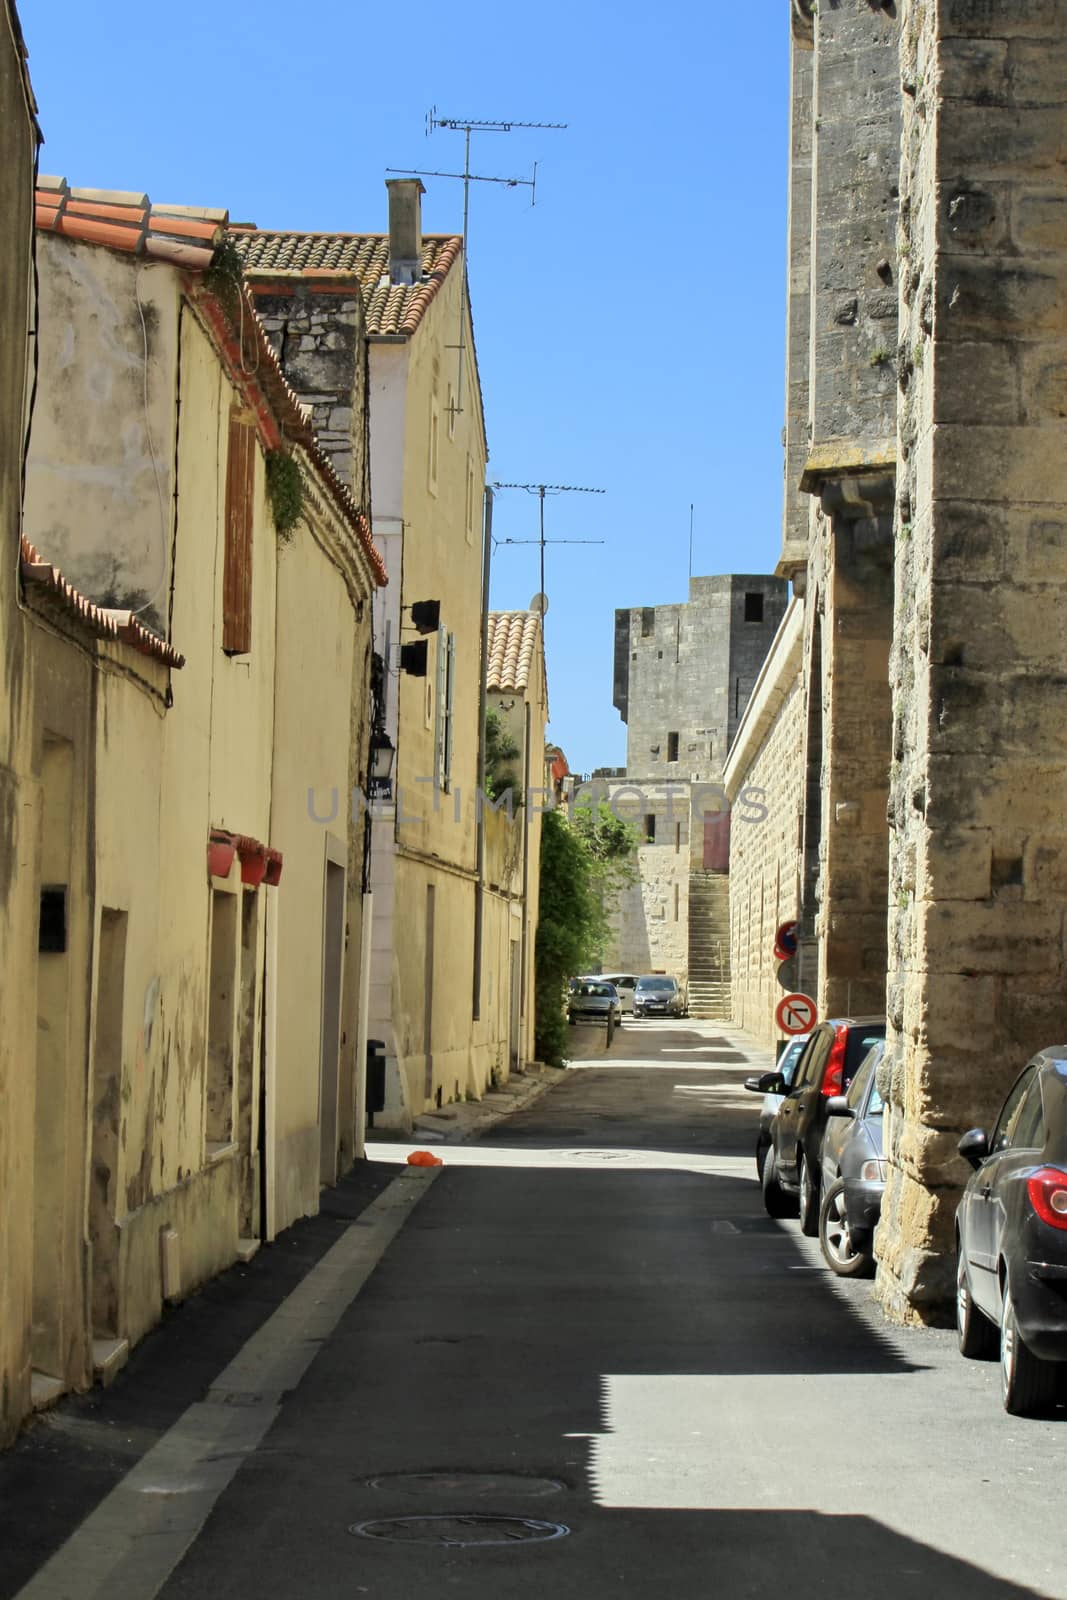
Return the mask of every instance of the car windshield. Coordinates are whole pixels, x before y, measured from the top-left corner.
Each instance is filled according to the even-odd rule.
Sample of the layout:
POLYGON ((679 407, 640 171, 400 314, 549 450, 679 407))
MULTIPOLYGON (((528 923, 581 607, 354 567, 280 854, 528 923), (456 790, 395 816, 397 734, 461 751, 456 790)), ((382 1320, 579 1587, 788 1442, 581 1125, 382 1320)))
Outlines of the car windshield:
POLYGON ((781 1075, 787 1087, 791 1087, 796 1071, 796 1067, 807 1040, 806 1036, 802 1039, 796 1039, 789 1044, 780 1058, 776 1069, 781 1075))
POLYGON ((615 992, 612 986, 606 983, 584 983, 579 986, 578 992, 584 996, 607 997, 614 997, 615 992))
POLYGON ((879 1023, 854 1025, 849 1028, 846 1049, 844 1073, 844 1082, 849 1083, 873 1046, 885 1040, 886 1023, 879 1023))
POLYGON ((638 980, 637 987, 643 991, 664 992, 674 992, 676 985, 674 980, 670 978, 642 978, 638 980))

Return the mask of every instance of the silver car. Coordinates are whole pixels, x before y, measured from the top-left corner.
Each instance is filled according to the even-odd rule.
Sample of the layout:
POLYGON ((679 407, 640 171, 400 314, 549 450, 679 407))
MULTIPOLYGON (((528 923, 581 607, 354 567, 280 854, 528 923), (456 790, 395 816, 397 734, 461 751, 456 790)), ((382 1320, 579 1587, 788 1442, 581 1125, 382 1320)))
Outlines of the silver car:
MULTIPOLYGON (((763 1161, 771 1142, 770 1123, 783 1098, 783 1093, 764 1093, 761 1107, 755 1157, 758 1176, 762 1179, 763 1161)), ((786 1089, 791 1087, 798 1062, 804 1047, 810 1037, 810 1033, 803 1033, 792 1037, 786 1044, 775 1066, 775 1071, 781 1074, 786 1089)), ((744 1087, 751 1092, 758 1093, 762 1092, 758 1075, 745 1080, 744 1087)))
POLYGON ((568 997, 568 1023, 575 1024, 580 1020, 606 1022, 610 1015, 616 1025, 621 1024, 622 1008, 618 993, 613 984, 601 978, 576 978, 571 981, 568 997))

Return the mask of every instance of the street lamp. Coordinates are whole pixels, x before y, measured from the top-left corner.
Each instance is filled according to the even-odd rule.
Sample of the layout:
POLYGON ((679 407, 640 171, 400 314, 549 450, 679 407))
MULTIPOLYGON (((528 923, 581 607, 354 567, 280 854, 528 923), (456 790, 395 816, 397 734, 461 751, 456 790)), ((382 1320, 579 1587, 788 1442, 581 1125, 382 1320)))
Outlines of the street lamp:
POLYGON ((384 728, 376 727, 371 733, 369 756, 369 789, 371 798, 389 799, 392 795, 392 785, 391 778, 395 754, 395 747, 384 728))

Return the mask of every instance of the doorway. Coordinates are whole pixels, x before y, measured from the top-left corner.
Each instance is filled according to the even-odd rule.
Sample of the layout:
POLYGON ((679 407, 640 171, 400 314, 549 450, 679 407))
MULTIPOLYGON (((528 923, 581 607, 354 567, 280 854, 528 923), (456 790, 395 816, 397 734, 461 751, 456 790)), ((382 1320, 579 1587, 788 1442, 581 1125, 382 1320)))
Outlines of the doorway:
POLYGON ((328 858, 325 871, 322 974, 322 1001, 320 1043, 320 1184, 332 1185, 337 1179, 338 1113, 341 1011, 345 924, 345 867, 328 858))
POLYGON ((89 1227, 91 1243, 91 1302, 93 1335, 97 1338, 115 1338, 118 1334, 118 1237, 116 1225, 117 1174, 123 1065, 122 1038, 127 922, 127 912, 104 907, 101 912, 92 1077, 91 1165, 89 1195, 89 1227))

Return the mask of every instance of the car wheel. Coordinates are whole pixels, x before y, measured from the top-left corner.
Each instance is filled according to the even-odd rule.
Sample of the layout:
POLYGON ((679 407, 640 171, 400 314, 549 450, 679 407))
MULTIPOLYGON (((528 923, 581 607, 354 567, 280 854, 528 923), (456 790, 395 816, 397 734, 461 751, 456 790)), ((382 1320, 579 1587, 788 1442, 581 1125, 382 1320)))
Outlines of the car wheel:
POLYGON ((576 1018, 572 1015, 568 1015, 568 1023, 572 1026, 576 1024, 576 1018))
POLYGON ((855 1277, 869 1275, 873 1269, 873 1257, 855 1249, 852 1244, 845 1206, 844 1183, 839 1178, 827 1191, 821 1204, 819 1218, 819 1242, 824 1257, 834 1274, 844 1277, 855 1277))
POLYGON ((819 1215, 820 1199, 819 1184, 816 1176, 812 1174, 807 1158, 803 1153, 800 1158, 799 1169, 800 1204, 799 1208, 801 1232, 808 1237, 817 1237, 819 1229, 819 1215))
POLYGON ((768 1215, 777 1219, 797 1215, 797 1203, 794 1197, 784 1190, 778 1178, 775 1152, 772 1144, 766 1148, 761 1176, 761 1185, 764 1204, 768 1215))
POLYGON ((1000 1336, 1000 1358, 1003 1402, 1005 1410, 1016 1416, 1037 1416, 1047 1411, 1055 1401, 1059 1377, 1058 1364, 1043 1362, 1030 1351, 1019 1335, 1010 1289, 1005 1281, 1003 1294, 1000 1336))
POLYGON ((757 1171, 757 1176, 762 1182, 763 1166, 767 1151, 770 1147, 768 1143, 758 1141, 755 1154, 755 1160, 757 1171))
POLYGON ((956 1321, 959 1352, 968 1359, 989 1360, 994 1359, 998 1350, 998 1329, 973 1305, 962 1246, 959 1242, 957 1249, 956 1321))

